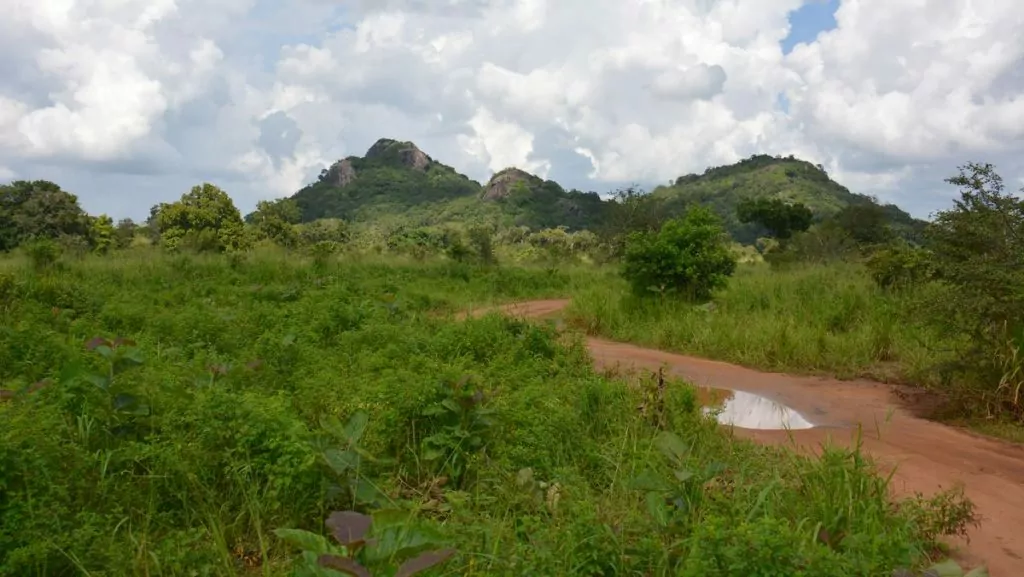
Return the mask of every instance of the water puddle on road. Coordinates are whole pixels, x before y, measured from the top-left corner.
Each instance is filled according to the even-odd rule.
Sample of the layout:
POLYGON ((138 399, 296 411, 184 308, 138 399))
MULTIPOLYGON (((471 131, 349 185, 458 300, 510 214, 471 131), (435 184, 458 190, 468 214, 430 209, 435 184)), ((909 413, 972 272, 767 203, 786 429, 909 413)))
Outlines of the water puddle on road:
POLYGON ((764 430, 796 430, 813 428, 814 426, 798 412, 785 405, 756 394, 745 392, 706 388, 698 388, 698 396, 706 414, 717 412, 716 418, 719 424, 747 429, 764 430))

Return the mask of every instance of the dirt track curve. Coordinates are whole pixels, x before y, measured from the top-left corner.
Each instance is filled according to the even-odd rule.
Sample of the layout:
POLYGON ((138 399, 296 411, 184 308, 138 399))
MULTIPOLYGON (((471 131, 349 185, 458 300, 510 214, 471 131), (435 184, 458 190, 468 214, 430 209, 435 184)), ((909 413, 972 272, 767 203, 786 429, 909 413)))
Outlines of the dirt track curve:
MULTIPOLYGON (((928 494, 962 481, 967 495, 976 505, 982 525, 971 529, 969 543, 951 542, 960 548, 957 558, 971 566, 986 564, 992 577, 1024 577, 1024 447, 982 437, 914 416, 892 400, 891 386, 867 381, 844 381, 761 372, 726 363, 659 351, 590 337, 586 341, 597 368, 630 367, 656 370, 664 365, 669 373, 700 386, 756 393, 797 410, 817 426, 812 429, 788 431, 736 430, 740 434, 764 442, 788 442, 791 435, 798 445, 812 451, 829 437, 836 442, 850 442, 858 424, 863 425, 863 448, 882 465, 898 465, 894 478, 894 491, 905 494, 918 491, 928 494)), ((519 303, 500 307, 503 313, 534 319, 556 313, 566 306, 569 300, 548 300, 519 303)), ((484 309, 471 312, 475 317, 488 311, 484 309)))

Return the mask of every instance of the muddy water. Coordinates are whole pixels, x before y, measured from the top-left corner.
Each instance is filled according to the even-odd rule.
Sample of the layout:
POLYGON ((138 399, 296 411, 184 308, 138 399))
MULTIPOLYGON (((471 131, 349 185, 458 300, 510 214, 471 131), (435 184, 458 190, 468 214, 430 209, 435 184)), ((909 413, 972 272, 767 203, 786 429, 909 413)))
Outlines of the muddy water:
POLYGON ((714 415, 720 424, 746 429, 759 430, 796 430, 813 428, 815 426, 798 412, 787 406, 763 396, 741 391, 734 391, 701 387, 698 394, 705 413, 714 415))

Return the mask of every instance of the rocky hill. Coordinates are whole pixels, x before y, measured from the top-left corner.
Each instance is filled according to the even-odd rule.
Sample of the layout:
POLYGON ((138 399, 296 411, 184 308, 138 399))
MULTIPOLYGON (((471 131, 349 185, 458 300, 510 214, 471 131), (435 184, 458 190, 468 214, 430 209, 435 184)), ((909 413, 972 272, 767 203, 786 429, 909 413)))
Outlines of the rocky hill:
MULTIPOLYGON (((652 196, 662 201, 667 212, 672 213, 680 212, 687 204, 698 203, 710 206, 722 217, 731 234, 740 242, 751 243, 764 232, 755 225, 741 224, 736 215, 736 206, 745 198, 777 198, 806 205, 818 220, 831 216, 850 205, 879 204, 872 198, 862 194, 856 194, 831 179, 823 167, 789 156, 754 155, 735 164, 708 168, 702 175, 690 174, 679 177, 672 185, 658 187, 651 192, 652 196)), ((882 206, 894 229, 904 236, 914 236, 924 224, 896 206, 890 204, 882 206)))
POLYGON ((419 226, 470 220, 491 222, 508 226, 525 226, 536 229, 564 225, 571 229, 587 228, 597 223, 607 205, 597 194, 564 190, 560 185, 515 168, 501 170, 483 186, 432 158, 410 142, 380 139, 370 147, 363 157, 352 156, 339 160, 321 172, 318 181, 297 192, 293 197, 299 206, 303 222, 324 218, 339 218, 351 221, 389 220, 419 226))
MULTIPOLYGON (((593 192, 566 190, 558 184, 511 166, 498 172, 482 185, 426 154, 413 143, 381 138, 362 157, 352 156, 339 160, 323 171, 317 181, 294 194, 304 222, 324 218, 339 218, 355 222, 386 222, 409 226, 425 226, 459 222, 490 223, 500 226, 524 226, 534 229, 564 226, 572 230, 601 228, 614 205, 593 192)), ((690 203, 710 205, 722 217, 730 233, 740 242, 751 243, 764 232, 754 225, 741 224, 736 217, 736 205, 745 198, 778 198, 806 204, 818 219, 825 218, 852 204, 876 204, 870 197, 854 193, 832 180, 822 167, 795 158, 756 155, 732 165, 708 168, 703 174, 687 174, 676 179, 673 184, 652 190, 651 198, 658 201, 660 212, 670 217, 683 212, 690 203)), ((883 206, 892 226, 907 237, 924 225, 894 205, 883 206)))

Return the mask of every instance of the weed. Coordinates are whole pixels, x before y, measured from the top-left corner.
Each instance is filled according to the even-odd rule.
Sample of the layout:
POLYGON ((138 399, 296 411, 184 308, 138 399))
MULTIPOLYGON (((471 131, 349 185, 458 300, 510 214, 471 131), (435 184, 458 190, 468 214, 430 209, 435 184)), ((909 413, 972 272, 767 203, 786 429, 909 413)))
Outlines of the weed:
POLYGON ((454 549, 431 549, 441 543, 437 534, 423 527, 414 527, 402 511, 383 511, 372 517, 352 511, 334 511, 325 522, 338 545, 333 545, 320 535, 298 529, 276 529, 275 535, 302 550, 302 562, 297 571, 296 576, 331 577, 331 570, 356 577, 369 577, 374 574, 392 577, 410 577, 446 561, 456 553, 454 549), (373 574, 366 566, 382 567, 373 574), (396 569, 388 566, 395 563, 401 563, 396 569), (369 535, 374 527, 373 538, 369 535))

